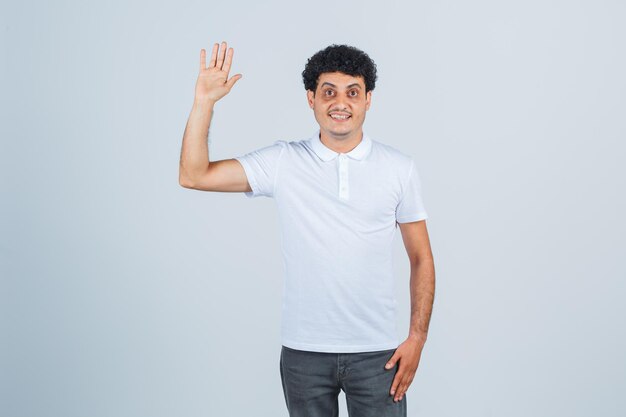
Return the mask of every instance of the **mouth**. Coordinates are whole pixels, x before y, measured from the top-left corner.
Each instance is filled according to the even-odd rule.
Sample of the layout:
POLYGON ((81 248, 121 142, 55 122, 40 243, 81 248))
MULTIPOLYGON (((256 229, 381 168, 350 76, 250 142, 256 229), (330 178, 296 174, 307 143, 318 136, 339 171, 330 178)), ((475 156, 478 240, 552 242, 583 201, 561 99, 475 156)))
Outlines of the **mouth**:
POLYGON ((329 113, 329 117, 335 121, 340 122, 344 122, 350 119, 351 118, 351 114, 332 112, 334 113, 329 113))

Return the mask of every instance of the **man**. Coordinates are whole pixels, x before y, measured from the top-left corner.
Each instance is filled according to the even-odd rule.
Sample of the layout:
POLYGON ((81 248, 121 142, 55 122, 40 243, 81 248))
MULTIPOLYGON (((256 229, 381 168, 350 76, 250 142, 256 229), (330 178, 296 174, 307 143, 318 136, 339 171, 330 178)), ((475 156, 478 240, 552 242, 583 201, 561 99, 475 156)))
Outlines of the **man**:
POLYGON ((244 192, 247 197, 267 196, 275 199, 278 210, 285 270, 282 318, 280 372, 287 407, 291 417, 310 416, 338 416, 338 394, 344 389, 349 415, 353 417, 406 416, 406 391, 413 380, 426 339, 434 299, 435 273, 426 224, 427 214, 422 201, 418 171, 412 158, 390 146, 371 139, 362 129, 376 80, 376 66, 365 52, 346 45, 332 45, 318 52, 309 59, 302 74, 309 104, 320 127, 307 139, 289 142, 281 140, 236 158, 209 162, 207 137, 214 104, 229 92, 242 74, 228 78, 234 51, 224 43, 215 44, 207 67, 205 49, 200 52, 200 73, 196 84, 194 104, 183 137, 179 182, 183 187, 207 191, 244 192), (408 338, 400 345, 397 338, 391 244, 398 224, 410 262, 411 321, 408 338))

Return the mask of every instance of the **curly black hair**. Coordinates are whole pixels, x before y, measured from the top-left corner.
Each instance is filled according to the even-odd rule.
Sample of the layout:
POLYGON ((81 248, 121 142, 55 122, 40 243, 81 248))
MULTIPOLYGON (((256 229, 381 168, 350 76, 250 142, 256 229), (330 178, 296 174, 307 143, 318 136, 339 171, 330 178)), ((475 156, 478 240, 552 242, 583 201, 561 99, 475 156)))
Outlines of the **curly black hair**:
POLYGON ((372 59, 364 52, 357 48, 347 45, 341 45, 333 44, 319 51, 309 58, 302 74, 305 89, 315 92, 317 88, 318 79, 321 74, 327 72, 341 72, 345 74, 357 77, 362 76, 365 82, 366 92, 374 90, 377 77, 376 70, 376 65, 372 59))

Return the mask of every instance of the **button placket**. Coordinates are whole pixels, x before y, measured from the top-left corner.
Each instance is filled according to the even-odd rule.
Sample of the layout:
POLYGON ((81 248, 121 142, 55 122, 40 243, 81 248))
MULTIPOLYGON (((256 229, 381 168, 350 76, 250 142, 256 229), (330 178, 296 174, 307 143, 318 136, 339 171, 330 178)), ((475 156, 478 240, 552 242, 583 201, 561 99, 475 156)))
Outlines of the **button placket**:
POLYGON ((345 199, 349 199, 349 188, 348 165, 348 157, 344 154, 339 154, 338 162, 339 161, 338 167, 339 173, 339 197, 345 199))

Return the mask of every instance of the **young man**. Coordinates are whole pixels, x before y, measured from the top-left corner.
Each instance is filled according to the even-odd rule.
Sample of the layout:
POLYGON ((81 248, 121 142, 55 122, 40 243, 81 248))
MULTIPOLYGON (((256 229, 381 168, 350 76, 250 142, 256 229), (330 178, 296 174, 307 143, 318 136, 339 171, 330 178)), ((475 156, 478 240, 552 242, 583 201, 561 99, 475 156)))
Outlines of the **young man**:
POLYGON ((275 199, 279 213, 281 245, 285 268, 281 337, 280 373, 289 416, 337 416, 339 390, 344 390, 350 417, 406 416, 406 391, 413 380, 426 339, 434 299, 435 271, 425 220, 427 215, 420 193, 420 179, 413 159, 395 148, 372 139, 362 129, 377 77, 375 64, 364 52, 346 45, 332 45, 318 52, 309 59, 302 74, 309 104, 320 127, 310 137, 297 141, 278 140, 272 144, 232 159, 209 161, 207 135, 215 103, 230 91, 242 74, 228 78, 234 50, 215 43, 207 66, 205 49, 200 52, 200 73, 196 84, 194 105, 184 133, 180 164, 179 182, 183 187, 207 191, 244 192, 247 197, 267 196, 275 199), (400 344, 397 338, 391 244, 398 224, 410 262, 411 323, 407 339, 400 344))

